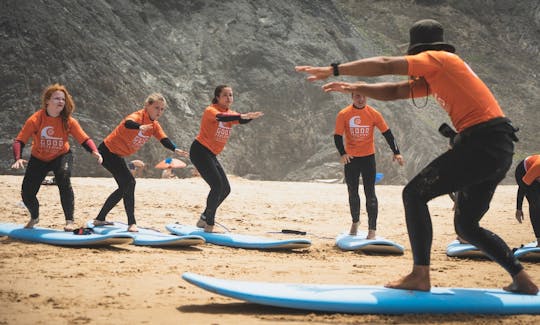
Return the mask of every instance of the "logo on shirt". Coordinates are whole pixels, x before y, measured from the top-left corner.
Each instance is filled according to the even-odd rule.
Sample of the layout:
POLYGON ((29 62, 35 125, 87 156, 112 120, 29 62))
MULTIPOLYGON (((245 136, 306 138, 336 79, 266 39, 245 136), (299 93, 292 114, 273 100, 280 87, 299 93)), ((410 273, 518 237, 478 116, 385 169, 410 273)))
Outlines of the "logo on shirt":
POLYGON ((222 122, 218 122, 218 127, 216 131, 215 138, 215 140, 219 142, 226 143, 228 139, 230 136, 232 129, 229 125, 231 124, 229 123, 226 124, 222 122))
POLYGON ((139 130, 137 136, 133 139, 132 143, 133 147, 138 148, 142 147, 145 143, 149 140, 150 136, 145 136, 141 130, 139 130))
POLYGON ((55 132, 54 131, 54 127, 52 126, 46 126, 41 130, 40 145, 41 148, 46 151, 57 151, 63 148, 64 144, 63 138, 59 137, 54 137, 55 132))
POLYGON ((358 116, 353 116, 349 121, 349 129, 350 135, 354 138, 358 139, 369 136, 371 127, 368 125, 361 125, 361 118, 358 116))

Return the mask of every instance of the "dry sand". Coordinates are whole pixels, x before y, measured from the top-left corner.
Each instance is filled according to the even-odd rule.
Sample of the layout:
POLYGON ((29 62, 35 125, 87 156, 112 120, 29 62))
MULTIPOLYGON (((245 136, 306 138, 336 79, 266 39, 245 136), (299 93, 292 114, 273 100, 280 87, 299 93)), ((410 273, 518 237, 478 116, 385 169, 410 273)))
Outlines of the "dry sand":
MULTIPOLYGON (((232 193, 218 211, 217 220, 236 232, 270 236, 282 236, 270 233, 286 228, 306 231, 313 244, 311 248, 292 252, 270 252, 228 248, 207 244, 191 248, 167 249, 140 247, 129 245, 106 248, 70 248, 22 242, 0 237, 0 324, 283 324, 421 323, 536 324, 540 323, 540 316, 408 315, 402 316, 329 314, 254 305, 210 293, 181 280, 182 272, 192 272, 230 279, 331 284, 359 284, 382 285, 407 273, 412 263, 401 198, 402 186, 376 186, 379 203, 378 234, 405 245, 406 253, 402 256, 376 256, 353 252, 343 252, 335 247, 333 237, 348 229, 350 221, 345 184, 298 183, 251 181, 231 176, 232 193)), ((432 255, 432 282, 434 286, 499 288, 509 283, 510 278, 501 267, 491 261, 448 258, 445 254, 446 245, 454 239, 452 203, 446 195, 430 202, 434 232, 432 255)), ((157 228, 165 231, 165 224, 177 222, 194 224, 203 208, 209 187, 199 178, 186 179, 137 179, 136 194, 136 215, 139 226, 157 228)), ((533 241, 534 237, 528 216, 523 224, 518 224, 514 217, 516 186, 500 186, 482 224, 502 236, 512 248, 533 241)), ((94 218, 106 198, 116 187, 112 178, 72 178, 76 202, 76 222, 81 225, 87 220, 94 218)), ((1 222, 27 222, 28 212, 19 206, 22 176, 0 176, 1 222)), ((41 203, 41 226, 62 228, 64 221, 56 186, 42 186, 38 196, 41 203)), ((523 263, 536 282, 540 284, 540 263, 523 263)), ((109 214, 108 220, 127 221, 121 204, 109 214)), ((362 231, 366 228, 365 210, 362 206, 362 231)))

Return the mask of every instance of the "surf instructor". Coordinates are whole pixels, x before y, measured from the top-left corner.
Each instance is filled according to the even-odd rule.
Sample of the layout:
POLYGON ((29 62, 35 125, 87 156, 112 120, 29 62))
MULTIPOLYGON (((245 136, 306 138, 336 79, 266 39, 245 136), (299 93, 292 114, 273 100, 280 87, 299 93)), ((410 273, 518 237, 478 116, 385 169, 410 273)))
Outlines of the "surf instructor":
POLYGON ((436 20, 427 19, 416 22, 410 29, 410 39, 407 55, 398 57, 372 57, 342 64, 333 64, 327 67, 297 66, 295 71, 307 73, 309 81, 323 80, 333 75, 371 76, 394 75, 410 76, 406 81, 368 84, 358 84, 342 82, 333 82, 323 85, 324 92, 335 91, 349 93, 356 92, 378 100, 392 100, 423 97, 432 95, 448 114, 452 123, 458 132, 453 149, 445 152, 430 163, 406 185, 403 191, 404 210, 414 263, 412 270, 408 275, 385 286, 392 288, 427 291, 431 290, 430 273, 430 256, 432 240, 432 224, 427 202, 441 195, 459 191, 454 218, 455 229, 458 235, 480 249, 505 269, 512 276, 512 281, 504 290, 519 293, 535 295, 539 290, 503 239, 487 229, 480 227, 479 222, 488 209, 497 185, 505 176, 512 162, 515 137, 515 131, 491 92, 471 69, 455 52, 455 48, 443 40, 444 29, 436 20))

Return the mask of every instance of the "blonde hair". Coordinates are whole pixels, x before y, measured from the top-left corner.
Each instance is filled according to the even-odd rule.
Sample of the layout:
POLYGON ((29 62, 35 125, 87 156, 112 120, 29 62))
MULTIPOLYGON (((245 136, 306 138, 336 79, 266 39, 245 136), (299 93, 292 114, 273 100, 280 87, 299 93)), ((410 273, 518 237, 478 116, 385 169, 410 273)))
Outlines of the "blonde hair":
POLYGON ((164 96, 160 93, 151 93, 146 99, 144 103, 144 105, 145 107, 152 104, 157 101, 160 101, 164 103, 165 107, 167 106, 167 102, 164 96))
POLYGON ((42 108, 46 110, 47 103, 50 99, 53 93, 57 91, 62 91, 65 96, 65 105, 63 109, 60 114, 62 119, 64 128, 68 131, 68 121, 75 109, 75 104, 72 97, 64 85, 63 85, 57 83, 46 87, 42 94, 41 100, 42 108))

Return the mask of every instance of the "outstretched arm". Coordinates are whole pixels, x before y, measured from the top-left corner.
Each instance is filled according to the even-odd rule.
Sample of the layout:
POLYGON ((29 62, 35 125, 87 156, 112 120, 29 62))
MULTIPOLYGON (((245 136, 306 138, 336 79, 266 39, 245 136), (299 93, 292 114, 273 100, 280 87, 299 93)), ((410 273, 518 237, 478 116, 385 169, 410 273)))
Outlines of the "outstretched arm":
POLYGON ((386 83, 377 83, 373 84, 359 83, 333 82, 324 85, 322 89, 326 92, 336 91, 346 93, 358 92, 365 96, 373 99, 386 101, 400 99, 405 99, 410 98, 411 91, 411 83, 407 80, 402 82, 386 83))
MULTIPOLYGON (((402 56, 398 57, 376 57, 368 58, 341 64, 339 64, 337 68, 339 75, 360 76, 364 76, 369 77, 387 75, 408 75, 408 64, 406 59, 402 56)), ((323 80, 333 75, 333 66, 322 67, 302 66, 298 66, 294 68, 298 72, 304 72, 309 75, 307 79, 310 81, 323 80)))

